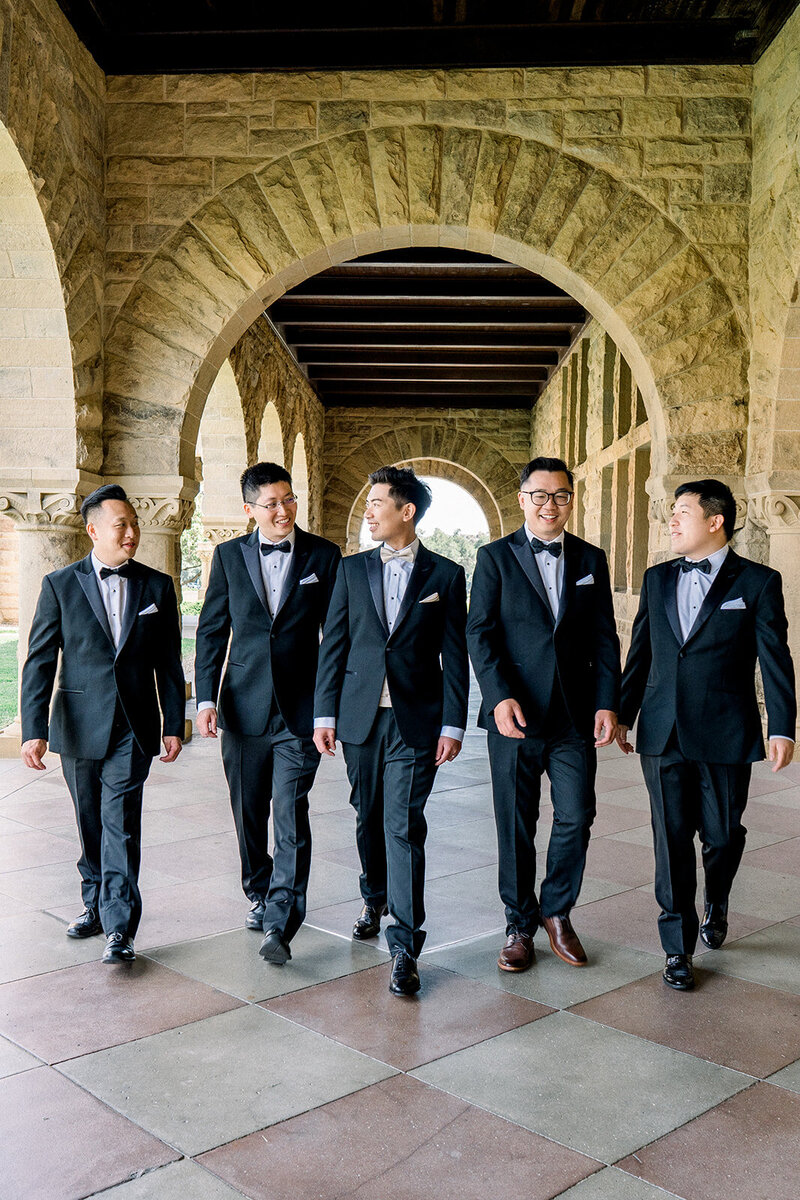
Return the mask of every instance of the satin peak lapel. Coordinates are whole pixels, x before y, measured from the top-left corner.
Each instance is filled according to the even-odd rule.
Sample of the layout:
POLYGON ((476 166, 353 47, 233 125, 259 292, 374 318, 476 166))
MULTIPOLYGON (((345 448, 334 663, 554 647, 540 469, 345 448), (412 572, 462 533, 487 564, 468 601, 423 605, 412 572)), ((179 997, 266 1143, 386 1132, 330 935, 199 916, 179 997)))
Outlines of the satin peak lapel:
POLYGON ((257 531, 254 531, 246 541, 241 544, 241 550, 245 563, 246 568, 257 596, 268 618, 271 619, 259 563, 260 549, 257 531))
POLYGON ((132 573, 128 576, 126 586, 126 603, 122 621, 119 643, 117 649, 117 655, 121 652, 130 633, 139 610, 141 596, 144 584, 144 580, 134 566, 132 573))
POLYGON ((696 620, 690 631, 686 641, 692 640, 700 631, 710 616, 718 607, 721 600, 744 567, 743 560, 730 549, 702 604, 696 620))
POLYGON ((576 579, 589 572, 581 571, 580 576, 576 568, 577 557, 580 551, 579 547, 571 542, 565 534, 563 544, 564 569, 556 625, 560 623, 564 616, 568 606, 574 597, 576 579))
POLYGON ((393 637, 419 599, 424 583, 433 570, 434 563, 423 546, 420 546, 415 563, 399 608, 392 632, 393 637))
POLYGON ((667 618, 674 635, 679 644, 683 645, 684 641, 679 618, 677 604, 677 591, 678 569, 677 564, 671 564, 672 569, 664 573, 662 581, 663 599, 667 618))
POLYGON ((96 576, 90 559, 85 559, 76 566, 76 575, 94 614, 113 647, 113 639, 107 615, 100 592, 96 576), (88 562, 88 569, 83 565, 88 562))
POLYGON ((553 622, 553 616, 542 579, 529 544, 524 529, 520 529, 509 544, 512 551, 524 572, 543 604, 549 618, 553 622))
POLYGON ((303 545, 303 540, 296 536, 294 550, 291 557, 291 561, 276 611, 275 617, 280 613, 290 595, 298 585, 299 579, 303 577, 304 568, 309 556, 309 547, 303 545))
POLYGON ((365 563, 369 586, 376 612, 387 639, 389 635, 389 629, 386 621, 383 590, 383 565, 380 558, 380 552, 377 548, 367 554, 365 563))

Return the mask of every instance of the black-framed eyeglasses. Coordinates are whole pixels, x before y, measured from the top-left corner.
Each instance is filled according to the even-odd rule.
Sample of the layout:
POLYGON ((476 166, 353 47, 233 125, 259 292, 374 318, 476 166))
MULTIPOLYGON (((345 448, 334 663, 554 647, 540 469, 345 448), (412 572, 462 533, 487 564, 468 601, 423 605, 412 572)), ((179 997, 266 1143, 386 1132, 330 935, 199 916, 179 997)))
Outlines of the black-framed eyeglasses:
POLYGON ((552 498, 556 505, 560 507, 568 506, 575 492, 564 489, 552 493, 539 489, 532 491, 528 491, 520 489, 521 494, 528 495, 531 499, 532 503, 538 506, 543 506, 548 500, 552 498))
POLYGON ((250 507, 260 507, 268 512, 274 512, 280 507, 292 507, 298 503, 298 497, 290 494, 282 499, 270 502, 266 504, 261 504, 257 502, 249 502, 250 507))

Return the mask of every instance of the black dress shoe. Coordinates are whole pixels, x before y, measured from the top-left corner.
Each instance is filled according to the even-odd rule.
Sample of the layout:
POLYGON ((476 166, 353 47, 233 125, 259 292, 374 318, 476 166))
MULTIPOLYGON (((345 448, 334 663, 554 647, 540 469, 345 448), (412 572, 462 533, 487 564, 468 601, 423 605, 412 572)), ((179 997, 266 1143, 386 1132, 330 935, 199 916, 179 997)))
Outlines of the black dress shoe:
POLYGON ((262 898, 253 902, 250 910, 245 919, 245 927, 248 929, 263 932, 263 921, 265 913, 265 902, 262 898))
POLYGON ((96 935, 102 932, 102 925, 96 909, 88 908, 69 925, 66 932, 68 937, 75 938, 85 938, 96 935))
POLYGON ((718 949, 723 945, 728 931, 727 912, 723 910, 722 906, 717 904, 708 904, 705 909, 703 921, 700 927, 700 937, 704 944, 712 949, 718 949))
POLYGON ((420 990, 420 981, 416 961, 408 952, 401 950, 395 954, 390 978, 389 989, 392 994, 410 996, 420 990))
POLYGON ((120 932, 114 932, 107 936, 106 946, 102 956, 102 963, 131 963, 136 960, 133 941, 127 934, 120 932))
POLYGON ((388 915, 388 909, 385 905, 380 907, 375 907, 365 904, 353 927, 352 934, 353 938, 361 940, 377 936, 380 932, 380 926, 381 918, 388 915))
POLYGON ((695 983, 691 955, 678 954, 667 956, 663 976, 664 982, 669 986, 678 990, 692 990, 695 983))
POLYGON ((272 929, 266 932, 258 954, 267 962, 277 965, 283 965, 292 957, 290 947, 278 930, 272 929))

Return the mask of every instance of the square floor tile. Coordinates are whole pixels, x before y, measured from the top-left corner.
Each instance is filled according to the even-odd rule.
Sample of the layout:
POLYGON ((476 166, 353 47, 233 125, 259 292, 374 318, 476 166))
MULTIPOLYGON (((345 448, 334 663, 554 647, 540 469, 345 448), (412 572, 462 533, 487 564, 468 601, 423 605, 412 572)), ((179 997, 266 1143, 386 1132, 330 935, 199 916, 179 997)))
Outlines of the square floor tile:
POLYGON ((298 1196, 318 1200, 337 1200, 344 1196, 360 1200, 394 1197, 409 1200, 484 1200, 488 1197, 524 1197, 528 1200, 547 1200, 598 1168, 596 1162, 401 1075, 209 1153, 199 1160, 254 1200, 297 1200, 298 1196))
POLYGON ((787 992, 800 994, 800 927, 792 923, 782 923, 769 926, 723 947, 706 958, 704 964, 715 971, 719 971, 787 992))
POLYGON ((749 801, 746 811, 745 821, 748 831, 748 840, 747 845, 749 846, 749 834, 751 830, 760 830, 788 837, 800 836, 800 804, 791 808, 775 805, 767 798, 763 801, 749 801))
POLYGON ((553 955, 544 934, 540 933, 535 940, 536 962, 528 971, 520 973, 504 972, 497 967, 498 955, 505 939, 504 929, 493 934, 436 951, 422 960, 446 968, 500 990, 530 999, 554 1008, 566 1007, 660 970, 664 958, 620 947, 580 935, 590 961, 586 967, 573 968, 553 955))
POLYGON ((241 1200, 243 1193, 231 1187, 221 1179, 188 1158, 169 1164, 98 1194, 95 1200, 241 1200))
POLYGON ((607 1167, 559 1195, 558 1200, 672 1200, 676 1193, 658 1188, 613 1167, 607 1167))
POLYGON ((262 1000, 292 992, 385 962, 387 957, 374 947, 338 937, 305 924, 292 942, 292 959, 283 967, 267 964, 257 955, 262 939, 259 933, 242 929, 234 932, 148 951, 146 955, 177 971, 250 1002, 262 1000))
POLYGON ((757 1077, 763 1078, 800 1058, 800 1003, 796 996, 702 969, 697 974, 697 986, 691 997, 666 987, 659 976, 650 976, 576 1006, 572 1012, 598 1022, 757 1077), (721 1012, 726 1013, 724 1022, 719 1021, 721 1012))
POLYGON ((800 836, 778 842, 766 847, 749 851, 743 857, 742 862, 744 866, 759 867, 772 871, 796 876, 800 875, 800 836))
POLYGON ((781 1070, 770 1077, 769 1082, 796 1092, 800 1092, 800 1060, 781 1070))
POLYGON ((0 1036, 0 1078, 4 1078, 42 1065, 40 1060, 6 1039, 0 1036))
POLYGON ((142 865, 171 877, 172 881, 193 881, 238 868, 239 858, 235 832, 231 832, 194 838, 173 844, 169 843, 144 847, 142 853, 142 865))
POLYGON ((750 1084, 749 1077, 565 1013, 557 1013, 417 1069, 412 1074, 431 1084, 609 1164, 750 1084), (613 1100, 609 1087, 613 1079, 613 1100))
POLYGON ((797 876, 742 864, 735 878, 730 897, 730 906, 741 913, 776 921, 782 921, 800 914, 800 889, 797 876))
POLYGON ((105 946, 102 936, 79 940, 66 937, 64 924, 44 913, 32 912, 0 919, 0 983, 53 971, 58 969, 99 959, 105 946))
POLYGON ((0 1128, 3 1132, 2 1194, 12 1200, 75 1200, 130 1177, 133 1173, 150 1169, 178 1158, 178 1153, 107 1107, 49 1067, 42 1067, 5 1079, 0 1090, 0 1128))
POLYGON ((590 842, 587 854, 586 873, 593 877, 608 879, 634 888, 652 879, 654 870, 654 861, 652 848, 623 842, 610 838, 594 838, 590 842))
POLYGON ((622 1168, 658 1186, 670 1188, 688 1200, 797 1200, 800 1175, 800 1097, 765 1083, 760 1083, 723 1103, 618 1164, 622 1168))
POLYGON ((390 964, 267 1002, 264 1007, 402 1070, 408 1069, 546 1015, 550 1009, 529 1000, 507 995, 498 995, 497 991, 439 968, 431 967, 424 960, 420 968, 421 990, 415 998, 398 998, 388 991, 390 964))
POLYGON ((224 993, 189 979, 141 956, 132 964, 108 965, 95 962, 0 985, 0 1032, 51 1064, 140 1038, 241 1006, 241 1002, 224 993))
POLYGON ((394 1073, 392 1069, 257 1007, 248 1006, 62 1064, 58 1070, 132 1120, 191 1156, 369 1085, 394 1073))

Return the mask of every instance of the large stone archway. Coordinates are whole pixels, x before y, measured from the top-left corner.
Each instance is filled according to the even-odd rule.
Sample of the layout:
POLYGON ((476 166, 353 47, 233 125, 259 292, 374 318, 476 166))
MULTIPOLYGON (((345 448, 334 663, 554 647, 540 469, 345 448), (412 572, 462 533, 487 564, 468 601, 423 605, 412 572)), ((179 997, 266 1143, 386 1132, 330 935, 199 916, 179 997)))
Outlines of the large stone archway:
POLYGON ((348 133, 305 147, 231 183, 200 208, 151 259, 131 288, 110 332, 106 358, 106 473, 122 477, 140 472, 142 462, 157 463, 164 477, 185 478, 193 460, 193 434, 216 372, 234 344, 265 307, 295 283, 327 265, 380 249, 417 244, 440 244, 489 253, 540 273, 577 297, 611 334, 630 364, 646 404, 653 434, 653 471, 658 476, 690 475, 701 469, 733 478, 744 471, 748 348, 729 290, 698 245, 641 193, 607 171, 529 138, 474 128, 422 124, 348 133), (132 438, 126 413, 138 413, 138 434, 132 438))

